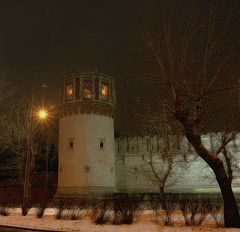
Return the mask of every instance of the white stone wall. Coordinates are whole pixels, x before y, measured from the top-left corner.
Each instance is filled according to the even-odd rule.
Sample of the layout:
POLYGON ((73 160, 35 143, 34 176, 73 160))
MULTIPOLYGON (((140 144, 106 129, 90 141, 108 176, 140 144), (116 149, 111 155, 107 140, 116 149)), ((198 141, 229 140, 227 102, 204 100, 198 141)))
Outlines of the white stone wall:
POLYGON ((57 196, 72 195, 80 193, 97 192, 104 192, 113 191, 115 188, 115 167, 114 144, 114 132, 113 119, 107 116, 91 114, 76 114, 67 116, 61 118, 59 122, 59 161, 58 184, 57 196), (100 146, 100 142, 103 142, 103 147, 100 146), (69 144, 73 141, 73 147, 69 144))
MULTIPOLYGON (((161 145, 161 139, 146 137, 135 137, 133 138, 115 139, 116 171, 116 182, 119 192, 157 192, 158 190, 157 182, 152 181, 152 176, 146 173, 151 173, 150 168, 147 172, 148 164, 143 158, 150 152, 154 152, 157 157, 159 153, 157 150, 157 143, 161 145)), ((185 137, 180 139, 179 146, 179 155, 176 160, 172 176, 168 181, 166 190, 170 192, 214 192, 219 191, 217 183, 211 170, 203 160, 195 154, 193 147, 189 144, 185 137), (188 162, 184 162, 186 157, 188 162)), ((221 133, 213 134, 207 134, 202 137, 203 144, 212 151, 217 151, 221 143, 221 133)), ((240 136, 238 135, 235 140, 229 143, 227 147, 228 152, 232 155, 232 162, 234 166, 239 167, 240 161, 239 153, 240 145, 240 136)), ((235 191, 239 191, 240 183, 239 173, 235 168, 234 175, 233 186, 235 191)), ((218 155, 221 157, 222 154, 218 155)))
MULTIPOLYGON (((114 140, 114 127, 113 119, 106 116, 91 114, 76 114, 67 116, 61 118, 59 124, 59 160, 58 187, 57 196, 71 196, 93 192, 102 192, 102 193, 115 191, 124 192, 159 192, 159 186, 150 169, 149 165, 146 161, 147 156, 152 153, 159 164, 160 170, 166 168, 165 163, 159 158, 159 147, 163 146, 163 142, 161 138, 156 137, 142 137, 126 138, 122 139, 118 138, 114 140), (103 150, 100 145, 101 140, 104 143, 103 150), (69 147, 72 141, 74 147, 69 147)), ((213 192, 219 190, 213 173, 207 165, 195 153, 193 147, 188 143, 187 138, 183 137, 179 139, 178 148, 178 154, 174 159, 174 165, 172 173, 166 184, 166 192, 213 192)), ((215 134, 207 134, 202 137, 203 144, 209 149, 214 152, 218 149, 221 143, 221 133, 215 134)), ((228 152, 232 155, 232 163, 239 168, 240 161, 239 157, 240 141, 240 136, 238 135, 235 140, 229 143, 227 147, 228 152)), ((233 186, 236 191, 240 189, 240 174, 235 170, 234 175, 233 186)))

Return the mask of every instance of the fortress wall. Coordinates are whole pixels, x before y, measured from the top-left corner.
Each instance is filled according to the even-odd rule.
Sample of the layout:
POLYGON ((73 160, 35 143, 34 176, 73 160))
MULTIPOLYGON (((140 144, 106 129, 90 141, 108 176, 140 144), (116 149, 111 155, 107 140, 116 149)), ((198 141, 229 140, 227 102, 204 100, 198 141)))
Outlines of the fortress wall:
MULTIPOLYGON (((134 138, 115 139, 116 171, 116 184, 119 191, 124 192, 159 192, 158 183, 151 173, 150 167, 146 160, 150 153, 153 154, 155 162, 158 162, 159 170, 166 168, 168 166, 159 158, 160 148, 163 145, 160 138, 154 137, 132 137, 134 138)), ((175 165, 171 176, 168 181, 166 190, 170 192, 185 192, 212 191, 209 189, 216 189, 218 186, 212 171, 202 159, 196 155, 192 146, 188 142, 186 138, 182 137, 179 142, 179 153, 176 157, 174 163, 175 165)), ((206 148, 214 152, 218 151, 221 141, 221 133, 209 134, 203 135, 202 141, 206 148)), ((240 167, 240 156, 239 152, 240 146, 240 136, 238 135, 235 140, 230 142, 227 147, 228 152, 232 154, 232 162, 236 167, 240 167)), ((233 187, 236 188, 240 187, 240 172, 235 170, 234 173, 235 178, 233 181, 233 187)), ((221 158, 222 154, 219 155, 221 158)))
POLYGON ((123 157, 116 157, 117 160, 116 165, 116 183, 117 187, 120 192, 146 192, 146 188, 148 192, 154 192, 158 191, 158 186, 151 183, 151 181, 146 174, 147 174, 144 169, 143 171, 143 166, 145 163, 140 156, 132 155, 127 155, 124 159, 120 159, 123 157))

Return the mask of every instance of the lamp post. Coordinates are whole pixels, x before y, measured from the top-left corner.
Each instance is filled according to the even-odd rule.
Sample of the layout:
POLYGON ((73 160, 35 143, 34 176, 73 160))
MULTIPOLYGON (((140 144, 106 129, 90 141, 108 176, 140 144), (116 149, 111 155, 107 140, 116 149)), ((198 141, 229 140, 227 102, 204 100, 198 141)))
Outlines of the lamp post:
MULTIPOLYGON (((49 145, 49 141, 48 132, 47 130, 47 134, 46 151, 45 158, 46 163, 45 168, 45 182, 44 195, 46 201, 47 199, 47 195, 49 174, 48 173, 48 161, 49 145)), ((48 114, 46 110, 40 110, 38 113, 38 115, 39 119, 46 122, 47 118, 48 118, 48 114)), ((48 126, 47 129, 48 131, 48 126)))

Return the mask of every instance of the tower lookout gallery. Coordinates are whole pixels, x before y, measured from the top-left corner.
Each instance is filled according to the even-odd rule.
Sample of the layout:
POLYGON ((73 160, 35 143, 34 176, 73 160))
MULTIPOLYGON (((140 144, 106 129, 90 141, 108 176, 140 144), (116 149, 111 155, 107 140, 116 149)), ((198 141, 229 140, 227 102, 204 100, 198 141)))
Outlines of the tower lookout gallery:
POLYGON ((110 75, 103 74, 95 72, 86 72, 82 73, 73 73, 65 74, 64 79, 61 84, 60 90, 58 107, 59 111, 59 158, 58 187, 56 197, 78 197, 99 194, 111 194, 116 191, 115 180, 115 164, 114 141, 114 123, 113 116, 115 105, 115 87, 113 79, 110 75))

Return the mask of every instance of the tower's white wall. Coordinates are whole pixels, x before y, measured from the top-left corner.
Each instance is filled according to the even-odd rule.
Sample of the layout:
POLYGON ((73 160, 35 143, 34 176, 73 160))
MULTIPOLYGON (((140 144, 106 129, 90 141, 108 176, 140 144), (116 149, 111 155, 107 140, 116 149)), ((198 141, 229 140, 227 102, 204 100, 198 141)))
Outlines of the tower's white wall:
MULTIPOLYGON (((59 160, 58 183, 58 190, 64 194, 64 189, 69 194, 72 192, 68 189, 76 189, 76 193, 82 193, 90 191, 106 191, 115 189, 115 167, 114 144, 114 122, 112 118, 103 115, 89 114, 75 114, 62 117, 59 121, 59 160), (104 140, 104 149, 100 149, 100 140, 104 140), (73 149, 69 149, 69 141, 73 141, 73 149), (89 168, 87 172, 86 169, 87 165, 89 168)), ((61 193, 57 194, 61 196, 61 193)))

